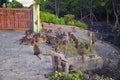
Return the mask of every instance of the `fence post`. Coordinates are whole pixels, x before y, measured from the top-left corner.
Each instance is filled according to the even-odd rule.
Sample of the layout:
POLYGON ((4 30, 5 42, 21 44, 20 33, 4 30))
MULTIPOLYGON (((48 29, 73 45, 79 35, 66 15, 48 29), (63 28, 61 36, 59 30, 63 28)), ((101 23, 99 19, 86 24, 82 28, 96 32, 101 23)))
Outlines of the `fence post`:
POLYGON ((41 28, 42 28, 40 22, 40 10, 39 12, 40 9, 39 4, 35 3, 33 5, 33 31, 36 32, 40 32, 41 28))

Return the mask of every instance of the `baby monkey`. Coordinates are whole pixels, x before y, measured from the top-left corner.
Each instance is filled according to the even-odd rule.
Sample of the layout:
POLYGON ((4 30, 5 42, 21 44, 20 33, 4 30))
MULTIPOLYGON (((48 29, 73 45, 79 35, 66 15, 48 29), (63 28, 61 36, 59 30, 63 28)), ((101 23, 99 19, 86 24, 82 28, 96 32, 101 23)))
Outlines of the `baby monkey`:
POLYGON ((41 54, 42 53, 37 45, 35 44, 33 48, 34 52, 34 56, 35 54, 41 61, 41 57, 40 59, 39 54, 41 54))

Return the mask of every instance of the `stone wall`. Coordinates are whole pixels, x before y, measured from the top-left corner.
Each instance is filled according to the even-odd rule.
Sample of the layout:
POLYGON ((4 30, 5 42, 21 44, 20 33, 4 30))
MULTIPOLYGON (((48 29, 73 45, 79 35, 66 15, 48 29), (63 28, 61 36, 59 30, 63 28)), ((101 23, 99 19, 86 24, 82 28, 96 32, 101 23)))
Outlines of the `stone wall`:
POLYGON ((72 67, 76 70, 88 70, 101 69, 103 66, 103 59, 99 56, 95 54, 86 55, 82 56, 73 57, 69 58, 65 58, 63 54, 54 54, 56 55, 52 57, 52 59, 54 71, 64 71, 64 72, 69 70, 70 69, 70 65, 72 65, 72 67), (65 66, 64 67, 60 64, 62 63, 63 65, 63 62, 65 66))
POLYGON ((76 57, 68 58, 69 64, 71 64, 78 70, 91 70, 98 69, 103 67, 103 59, 99 56, 95 54, 90 54, 92 55, 83 56, 85 57, 80 56, 76 57))

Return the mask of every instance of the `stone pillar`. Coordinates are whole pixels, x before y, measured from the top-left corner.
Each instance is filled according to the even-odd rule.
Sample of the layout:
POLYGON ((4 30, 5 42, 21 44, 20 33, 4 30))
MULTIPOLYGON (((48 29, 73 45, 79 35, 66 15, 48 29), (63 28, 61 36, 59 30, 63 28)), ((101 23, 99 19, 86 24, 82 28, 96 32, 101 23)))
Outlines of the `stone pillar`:
POLYGON ((36 32, 41 32, 39 31, 43 28, 42 27, 40 23, 40 10, 39 12, 40 9, 39 4, 35 3, 33 5, 33 31, 36 32))

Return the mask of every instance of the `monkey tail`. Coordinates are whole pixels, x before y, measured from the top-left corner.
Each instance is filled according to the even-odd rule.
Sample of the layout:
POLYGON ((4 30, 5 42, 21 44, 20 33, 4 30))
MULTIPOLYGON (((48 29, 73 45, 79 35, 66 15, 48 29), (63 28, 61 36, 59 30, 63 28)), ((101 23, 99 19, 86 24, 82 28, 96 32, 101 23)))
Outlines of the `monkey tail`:
POLYGON ((22 40, 20 39, 18 40, 17 40, 13 43, 16 43, 22 40))
POLYGON ((36 56, 41 60, 41 56, 40 58, 37 54, 36 56))

